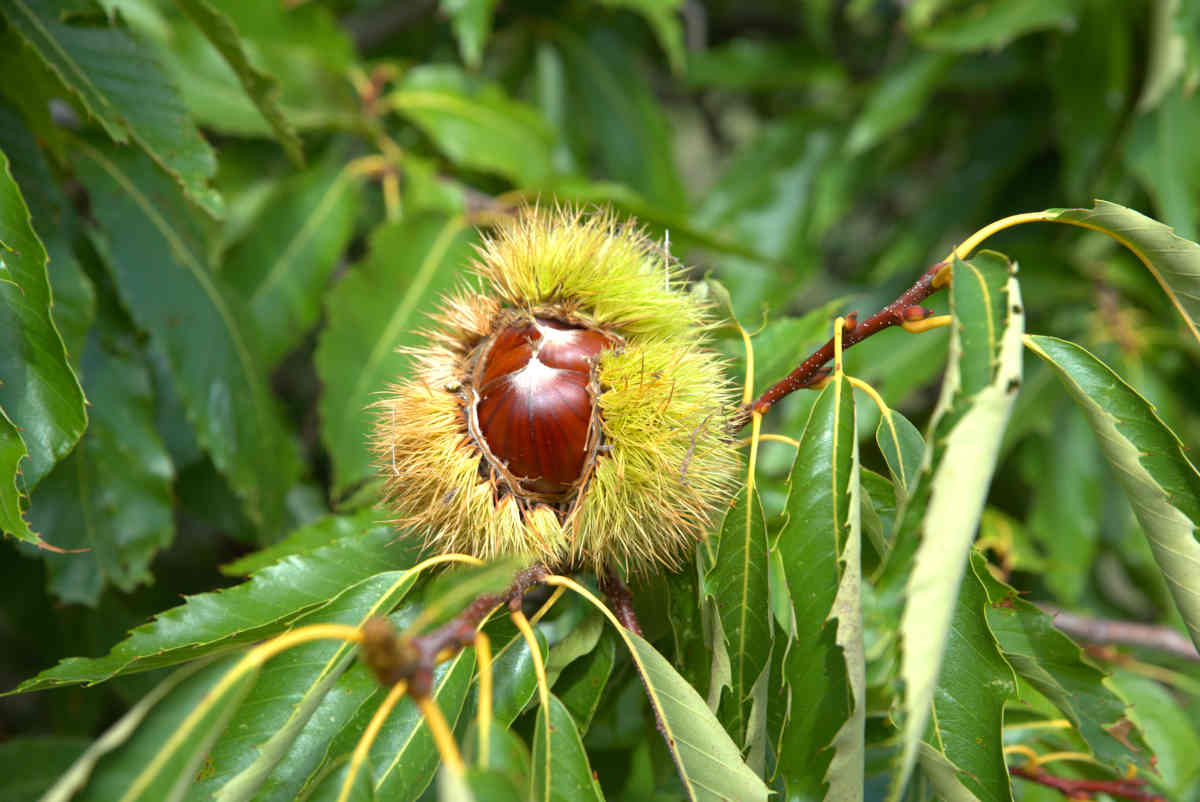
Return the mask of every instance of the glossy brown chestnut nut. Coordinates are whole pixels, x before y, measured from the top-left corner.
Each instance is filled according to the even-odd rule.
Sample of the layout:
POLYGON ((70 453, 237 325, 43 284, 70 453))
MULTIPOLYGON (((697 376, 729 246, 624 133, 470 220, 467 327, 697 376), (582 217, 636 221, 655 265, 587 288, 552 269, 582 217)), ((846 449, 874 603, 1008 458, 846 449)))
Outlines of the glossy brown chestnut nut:
POLYGON ((485 445, 490 461, 528 494, 553 498, 568 495, 585 474, 597 446, 599 428, 592 368, 599 353, 618 344, 617 338, 607 333, 546 318, 534 318, 512 323, 497 332, 481 354, 475 369, 472 432, 485 445))

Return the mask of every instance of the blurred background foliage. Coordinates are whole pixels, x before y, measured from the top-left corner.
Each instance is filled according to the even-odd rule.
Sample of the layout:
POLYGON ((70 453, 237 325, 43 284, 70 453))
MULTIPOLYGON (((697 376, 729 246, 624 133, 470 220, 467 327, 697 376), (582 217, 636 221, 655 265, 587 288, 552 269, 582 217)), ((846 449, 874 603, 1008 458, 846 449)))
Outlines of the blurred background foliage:
MULTIPOLYGON (((56 547, 90 552, 58 555, 7 539, 0 547, 0 683, 6 688, 68 655, 100 655, 128 629, 187 595, 237 581, 220 567, 328 514, 369 508, 373 494, 364 407, 405 365, 397 354, 470 255, 475 231, 522 200, 610 205, 638 219, 701 277, 709 272, 728 287, 740 322, 755 333, 758 389, 783 375, 824 338, 837 312, 873 313, 971 231, 1006 214, 1108 199, 1145 211, 1194 240, 1200 224, 1200 4, 1168 0, 758 0, 455 0, 260 2, 225 0, 0 0, 0 143, 48 254, 54 320, 84 394, 62 377, 45 379, 64 408, 57 430, 18 398, 26 366, 0 355, 0 401, 30 453, 17 478, 31 528, 56 547)), ((1010 427, 980 537, 1029 598, 1104 616, 1168 623, 1175 614, 1137 525, 1083 422, 1043 366, 1027 361, 1028 378, 1010 427)), ((1147 396, 1188 445, 1200 442, 1200 352, 1150 275, 1106 237, 1029 225, 994 242, 1020 262, 1030 329, 1085 344, 1147 396)), ((54 733, 68 745, 47 752, 48 775, 148 687, 137 675, 94 688, 7 698, 0 705, 0 739, 54 733)), ((888 332, 851 351, 847 365, 920 426, 928 418, 945 358, 946 335, 888 332)), ((769 517, 780 512, 791 449, 764 444, 762 490, 769 517)), ((613 704, 589 735, 593 758, 630 741, 613 704)), ((770 413, 766 430, 798 435, 813 397, 801 393, 770 413)), ((1194 789, 1200 742, 1194 727, 1177 726, 1182 766, 1194 789)), ((872 438, 874 409, 859 405, 864 465, 886 473, 872 438)), ((741 340, 729 328, 718 333, 740 372, 741 340)), ((4 340, 17 329, 0 319, 0 354, 21 351, 4 340)))

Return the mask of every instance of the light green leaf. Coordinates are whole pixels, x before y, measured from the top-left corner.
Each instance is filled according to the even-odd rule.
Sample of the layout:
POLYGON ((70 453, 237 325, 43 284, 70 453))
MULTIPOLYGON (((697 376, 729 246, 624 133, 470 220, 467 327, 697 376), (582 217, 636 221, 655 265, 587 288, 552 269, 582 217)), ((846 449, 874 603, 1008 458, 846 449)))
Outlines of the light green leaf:
POLYGON ((876 441, 888 467, 897 496, 897 504, 902 504, 908 494, 910 483, 915 484, 925 449, 925 443, 919 431, 909 420, 896 410, 890 410, 890 420, 882 415, 876 431, 876 441))
POLYGON ((110 584, 126 592, 151 581, 150 560, 172 541, 175 530, 172 498, 173 466, 155 426, 152 386, 139 342, 106 315, 90 334, 82 356, 81 373, 92 404, 91 424, 76 450, 55 468, 34 493, 30 519, 39 531, 53 533, 57 544, 83 553, 45 555, 49 590, 63 601, 96 606, 103 590, 110 584))
POLYGON ((1126 671, 1121 671, 1109 680, 1130 704, 1129 716, 1143 732, 1155 758, 1154 771, 1146 774, 1149 779, 1159 781, 1159 788, 1169 798, 1184 799, 1195 790, 1197 781, 1200 777, 1200 739, 1193 718, 1187 709, 1180 705, 1179 698, 1158 681, 1126 671))
POLYGON ((89 190, 94 213, 107 235, 107 256, 120 296, 137 324, 148 331, 157 348, 164 353, 197 438, 234 489, 245 501, 248 516, 268 531, 282 519, 284 498, 300 470, 297 448, 266 383, 264 366, 255 351, 246 317, 235 296, 204 266, 205 241, 194 215, 170 182, 134 151, 80 144, 76 168, 80 179, 89 190))
POLYGON ((362 209, 359 181, 334 160, 329 160, 278 183, 246 237, 231 247, 220 273, 246 300, 264 361, 273 365, 317 323, 330 277, 355 230, 362 209))
POLYGON ((1078 2, 1074 0, 983 0, 969 5, 955 5, 953 10, 942 15, 930 25, 918 27, 914 32, 916 40, 926 47, 957 51, 999 50, 1021 36, 1048 29, 1069 32, 1075 28, 1078 2))
POLYGON ((1021 678, 1042 693, 1076 728, 1098 761, 1123 775, 1134 762, 1147 769, 1149 752, 1140 732, 1129 726, 1127 705, 1115 692, 1106 674, 1087 659, 1078 645, 1054 627, 1052 618, 978 565, 976 575, 986 590, 988 602, 985 612, 989 628, 996 638, 1004 657, 1021 678), (1127 743, 1140 751, 1132 752, 1127 743))
POLYGON ((558 802, 573 802, 577 800, 603 800, 604 796, 592 771, 574 720, 565 706, 555 695, 550 694, 548 708, 539 708, 533 744, 532 770, 529 789, 533 799, 558 802), (549 727, 549 740, 546 734, 549 727))
POLYGON ((440 4, 441 12, 450 18, 453 31, 457 40, 462 59, 470 68, 478 68, 481 62, 484 49, 491 32, 493 15, 498 0, 441 0, 440 4))
POLYGON ((100 123, 114 142, 123 143, 134 140, 183 187, 189 197, 213 216, 220 216, 223 208, 220 196, 207 183, 216 171, 216 156, 191 120, 175 87, 168 81, 159 63, 146 47, 118 27, 97 28, 68 25, 58 19, 67 6, 58 0, 5 0, 0 3, 0 12, 38 56, 48 65, 89 114, 100 123))
POLYGON ((1179 439, 1158 417, 1153 406, 1100 361, 1078 345, 1048 336, 1027 336, 1024 343, 1051 366, 1087 418, 1112 469, 1130 501, 1148 539, 1155 558, 1195 643, 1200 644, 1200 543, 1195 532, 1200 518, 1200 474, 1189 460, 1179 439))
POLYGON ((1004 705, 1016 688, 1013 670, 1001 655, 983 612, 990 601, 978 576, 989 571, 979 554, 972 554, 971 569, 965 573, 955 606, 945 652, 945 669, 941 673, 933 696, 931 725, 922 745, 920 757, 923 768, 929 764, 929 747, 946 760, 953 773, 929 772, 941 798, 951 799, 965 787, 971 798, 986 802, 1011 802, 1012 795, 1004 751, 1003 733, 1004 705))
POLYGON ((441 295, 453 286, 477 239, 464 220, 440 215, 419 215, 386 224, 374 232, 368 259, 351 270, 326 297, 327 325, 319 339, 315 360, 324 389, 320 402, 323 440, 331 455, 335 498, 372 473, 367 444, 373 418, 367 408, 389 384, 403 379, 410 359, 396 349, 422 343, 417 330, 427 326, 428 315, 434 311, 441 295))
POLYGON ((1047 211, 1048 219, 1092 229, 1105 233, 1133 252, 1152 274, 1182 316, 1186 325, 1196 339, 1200 340, 1200 245, 1176 235, 1171 228, 1136 211, 1106 201, 1096 200, 1092 209, 1053 209, 1047 211))
POLYGON ((939 87, 945 75, 955 64, 955 55, 925 51, 888 74, 874 88, 865 105, 848 134, 845 145, 848 154, 859 154, 867 151, 904 127, 919 115, 932 95, 939 87))
POLYGON ((135 629, 103 658, 69 658, 20 685, 18 693, 80 683, 94 684, 115 676, 172 665, 277 634, 300 615, 324 605, 351 586, 376 574, 413 565, 415 553, 409 541, 396 543, 396 533, 384 526, 301 556, 288 557, 264 569, 245 583, 228 589, 190 597, 184 604, 160 614, 152 621, 135 629))
POLYGON ((519 185, 536 185, 552 173, 551 157, 555 142, 554 132, 535 109, 508 96, 500 86, 469 75, 449 65, 424 65, 411 69, 387 99, 388 105, 418 126, 452 160, 462 167, 496 173, 519 185))
POLYGON ((890 797, 897 798, 906 786, 928 723, 938 678, 943 666, 957 595, 998 454, 1004 428, 1021 379, 1021 339, 1024 320, 1014 266, 998 253, 984 251, 969 263, 955 261, 951 294, 952 327, 949 362, 916 489, 909 494, 880 585, 895 592, 902 586, 906 601, 899 626, 902 639, 901 676, 905 684, 901 751, 890 797))
POLYGON ((33 544, 43 542, 20 519, 19 503, 6 489, 18 479, 18 473, 28 473, 19 480, 23 488, 32 488, 78 441, 87 424, 84 396, 52 317, 52 298, 47 267, 47 253, 33 227, 28 207, 13 176, 7 155, 0 151, 0 404, 14 429, 4 439, 13 446, 0 477, 6 498, 3 531, 33 544), (30 459, 21 472, 17 467, 16 447, 19 441, 22 455, 27 447, 30 459))
POLYGON ((1191 143, 1200 132, 1200 113, 1192 95, 1182 85, 1175 85, 1150 113, 1139 115, 1133 123, 1126 147, 1125 158, 1128 166, 1154 201, 1158 216, 1171 225, 1180 237, 1195 241, 1198 233, 1197 222, 1200 211, 1193 189, 1200 180, 1200 156, 1184 143, 1191 143))
POLYGON ((831 783, 844 790, 854 768, 843 763, 851 753, 838 749, 839 767, 833 768, 834 751, 821 748, 834 741, 840 730, 849 733, 859 724, 853 685, 841 640, 853 650, 854 602, 857 568, 839 567, 839 558, 848 559, 858 546, 852 524, 857 523, 858 487, 854 484, 855 408, 850 385, 843 377, 834 380, 820 392, 804 429, 788 481, 787 518, 772 548, 780 553, 793 606, 793 636, 775 687, 768 688, 768 700, 788 711, 778 745, 778 771, 791 795, 816 799, 831 789, 831 783), (826 619, 846 614, 845 625, 831 626, 826 619))
POLYGON ((723 721, 736 743, 745 743, 752 737, 747 728, 751 707, 751 692, 768 663, 772 646, 772 635, 767 573, 767 543, 766 522, 759 496, 753 488, 743 487, 725 516, 718 543, 717 561, 706 577, 707 595, 712 599, 720 616, 731 669, 730 696, 721 707, 723 721))
POLYGON ((177 5, 197 26, 221 54, 236 74, 243 88, 274 132, 276 137, 294 163, 301 166, 304 162, 303 145, 294 129, 287 120, 277 102, 277 80, 253 65, 237 30, 231 20, 205 0, 178 0, 177 5))

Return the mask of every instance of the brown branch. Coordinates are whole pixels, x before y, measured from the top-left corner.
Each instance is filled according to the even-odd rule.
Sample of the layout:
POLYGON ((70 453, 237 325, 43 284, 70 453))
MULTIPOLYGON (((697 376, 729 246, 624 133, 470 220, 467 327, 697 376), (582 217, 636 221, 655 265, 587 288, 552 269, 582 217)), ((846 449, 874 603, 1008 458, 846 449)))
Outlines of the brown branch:
POLYGON ((1112 796, 1142 802, 1166 802, 1165 798, 1158 794, 1140 790, 1147 782, 1141 778, 1128 778, 1105 780, 1098 780, 1066 778, 1051 774, 1038 767, 1028 768, 1017 766, 1009 766, 1009 774, 1058 790, 1069 799, 1093 799, 1096 793, 1106 793, 1112 796))
POLYGON ((414 637, 398 634, 386 618, 373 618, 364 625, 363 655, 366 662, 382 685, 390 686, 401 680, 407 680, 409 694, 415 698, 427 696, 431 692, 434 667, 449 654, 453 654, 474 643, 477 628, 498 605, 518 605, 525 593, 548 574, 546 567, 538 564, 518 572, 510 586, 501 593, 480 595, 451 621, 425 634, 414 637))
POLYGON ((599 587, 606 597, 610 607, 620 623, 628 630, 640 636, 643 634, 634 609, 632 594, 616 572, 610 568, 605 574, 599 577, 599 587))
POLYGON ((1189 639, 1175 630, 1167 627, 1126 621, 1089 617, 1066 611, 1048 605, 1038 604, 1040 608, 1052 617, 1054 626, 1073 638, 1097 645, 1117 644, 1151 649, 1200 663, 1200 654, 1189 639))
MULTIPOLYGON (((848 315, 842 341, 843 350, 889 327, 922 320, 932 313, 918 304, 947 285, 946 263, 942 262, 931 267, 907 290, 873 316, 858 324, 856 315, 848 315)), ((731 422, 731 431, 739 431, 749 420, 752 412, 764 413, 780 400, 795 391, 816 384, 829 373, 822 367, 834 358, 834 339, 830 340, 802 362, 792 373, 767 390, 758 398, 741 408, 731 422)))

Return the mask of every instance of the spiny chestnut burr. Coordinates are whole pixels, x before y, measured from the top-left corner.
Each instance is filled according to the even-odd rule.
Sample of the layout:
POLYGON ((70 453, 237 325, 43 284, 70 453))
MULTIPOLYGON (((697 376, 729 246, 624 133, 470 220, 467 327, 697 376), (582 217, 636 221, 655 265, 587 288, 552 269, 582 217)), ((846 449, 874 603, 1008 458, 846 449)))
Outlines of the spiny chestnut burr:
POLYGON ((484 558, 515 554, 551 565, 645 573, 661 566, 676 567, 724 509, 734 489, 739 457, 723 426, 735 403, 721 358, 707 347, 707 309, 679 284, 679 265, 637 229, 608 214, 526 209, 488 236, 471 268, 478 280, 445 298, 424 346, 410 351, 415 369, 380 401, 373 449, 385 482, 385 502, 434 550, 464 552, 484 558))

